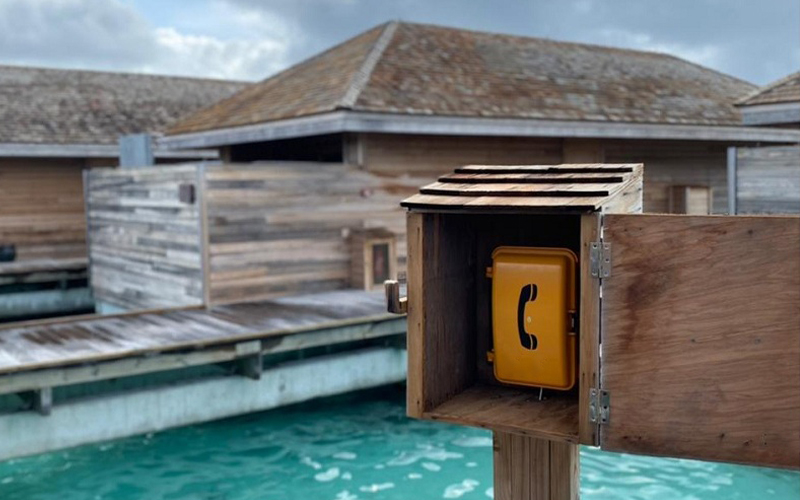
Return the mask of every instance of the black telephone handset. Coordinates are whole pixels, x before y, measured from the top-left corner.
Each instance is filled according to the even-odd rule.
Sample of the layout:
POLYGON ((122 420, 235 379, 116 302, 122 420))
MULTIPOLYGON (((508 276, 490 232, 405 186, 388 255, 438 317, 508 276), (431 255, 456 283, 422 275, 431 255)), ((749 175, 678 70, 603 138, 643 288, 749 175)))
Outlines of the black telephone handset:
POLYGON ((518 321, 518 326, 520 341, 523 347, 529 350, 536 350, 538 343, 538 341, 535 335, 527 333, 525 329, 525 307, 527 303, 535 300, 538 293, 538 287, 534 284, 529 284, 522 287, 520 294, 518 306, 518 313, 517 317, 518 321))

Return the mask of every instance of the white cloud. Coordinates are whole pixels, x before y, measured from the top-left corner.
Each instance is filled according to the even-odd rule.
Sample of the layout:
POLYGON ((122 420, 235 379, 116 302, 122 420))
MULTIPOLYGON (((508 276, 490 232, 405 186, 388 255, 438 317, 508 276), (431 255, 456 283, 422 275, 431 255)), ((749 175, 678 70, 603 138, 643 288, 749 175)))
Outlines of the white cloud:
POLYGON ((184 35, 171 28, 159 28, 155 30, 156 42, 159 48, 158 56, 154 62, 144 66, 143 69, 150 72, 167 72, 188 75, 234 79, 242 79, 259 80, 283 67, 283 59, 286 49, 285 45, 275 40, 235 40, 223 41, 212 37, 202 36, 184 35))
POLYGON ((221 78, 259 80, 287 65, 288 39, 278 19, 265 20, 264 14, 239 11, 233 16, 209 16, 206 21, 212 23, 222 19, 229 37, 187 34, 172 27, 158 27, 149 22, 136 10, 118 0, 0 0, 0 63, 139 72, 221 78), (267 20, 273 30, 263 30, 267 20))

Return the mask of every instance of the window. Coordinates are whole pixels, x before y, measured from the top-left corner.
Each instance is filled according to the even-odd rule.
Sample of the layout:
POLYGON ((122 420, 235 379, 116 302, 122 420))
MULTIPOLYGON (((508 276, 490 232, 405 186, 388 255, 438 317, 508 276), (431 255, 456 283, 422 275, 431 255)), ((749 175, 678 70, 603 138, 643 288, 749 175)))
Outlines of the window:
POLYGON ((671 186, 669 196, 669 212, 678 214, 701 215, 710 214, 712 210, 712 189, 706 186, 671 186))
POLYGON ((368 229, 360 228, 352 230, 350 235, 351 257, 351 286, 358 289, 373 290, 382 288, 385 280, 397 278, 397 258, 396 235, 383 228, 372 228, 368 229))

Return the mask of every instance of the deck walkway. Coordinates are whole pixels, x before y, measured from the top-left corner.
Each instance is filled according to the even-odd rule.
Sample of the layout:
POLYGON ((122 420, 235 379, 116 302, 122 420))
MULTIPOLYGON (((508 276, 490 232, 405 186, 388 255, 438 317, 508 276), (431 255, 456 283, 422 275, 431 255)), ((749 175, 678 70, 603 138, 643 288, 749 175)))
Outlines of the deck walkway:
POLYGON ((387 313, 382 293, 351 290, 340 291, 281 298, 261 302, 219 306, 210 309, 198 308, 175 309, 106 316, 93 316, 80 319, 64 319, 14 324, 0 330, 0 376, 16 372, 83 364, 133 356, 199 349, 328 328, 393 319, 398 317, 387 313))
POLYGON ((0 413, 0 460, 202 422, 274 408, 312 399, 404 381, 407 357, 399 340, 406 331, 405 318, 387 313, 382 293, 348 290, 282 298, 260 302, 204 308, 187 308, 18 323, 0 329, 0 400, 7 404, 0 413), (183 375, 169 376, 159 375, 176 369, 183 375))

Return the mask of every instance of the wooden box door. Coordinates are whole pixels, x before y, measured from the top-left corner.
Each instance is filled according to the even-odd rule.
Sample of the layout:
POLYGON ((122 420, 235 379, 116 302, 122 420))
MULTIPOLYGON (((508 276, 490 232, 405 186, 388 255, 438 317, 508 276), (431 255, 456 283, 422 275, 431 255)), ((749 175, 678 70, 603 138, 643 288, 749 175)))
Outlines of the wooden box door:
POLYGON ((605 450, 791 468, 800 467, 800 217, 753 217, 641 215, 605 215, 603 223, 604 241, 611 244, 611 275, 602 280, 600 385, 609 395, 609 420, 600 426, 600 445, 605 450))

